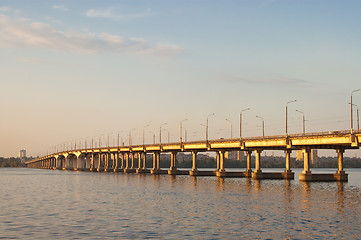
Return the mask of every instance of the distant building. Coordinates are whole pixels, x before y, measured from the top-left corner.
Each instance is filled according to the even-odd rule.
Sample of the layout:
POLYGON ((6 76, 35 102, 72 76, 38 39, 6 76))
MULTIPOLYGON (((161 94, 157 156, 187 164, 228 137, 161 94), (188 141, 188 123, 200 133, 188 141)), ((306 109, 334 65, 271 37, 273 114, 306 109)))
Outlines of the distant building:
POLYGON ((26 150, 22 150, 24 149, 20 150, 19 154, 19 158, 21 161, 25 161, 26 157, 26 150))
MULTIPOLYGON (((314 149, 313 148, 310 152, 310 162, 313 164, 317 162, 318 158, 318 150, 314 149)), ((299 161, 303 161, 304 157, 304 150, 298 150, 300 151, 296 151, 296 160, 299 161)))

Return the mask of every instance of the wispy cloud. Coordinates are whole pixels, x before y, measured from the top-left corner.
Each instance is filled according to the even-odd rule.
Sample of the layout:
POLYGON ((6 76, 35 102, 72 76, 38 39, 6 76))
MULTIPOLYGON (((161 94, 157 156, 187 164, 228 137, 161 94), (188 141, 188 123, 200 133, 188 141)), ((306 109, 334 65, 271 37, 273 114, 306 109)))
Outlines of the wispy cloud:
POLYGON ((68 8, 64 5, 53 5, 52 8, 55 9, 61 10, 64 11, 68 11, 68 8))
POLYGON ((104 10, 99 9, 95 10, 96 9, 90 9, 86 11, 85 15, 92 18, 103 18, 120 21, 132 20, 135 19, 148 17, 154 15, 154 14, 151 9, 146 9, 145 11, 137 13, 122 13, 124 14, 115 13, 115 9, 113 8, 109 8, 104 10))
POLYGON ((157 55, 166 56, 171 56, 178 53, 182 50, 178 45, 156 43, 152 43, 140 38, 133 38, 125 39, 120 36, 107 33, 94 33, 74 31, 75 30, 61 31, 56 29, 47 24, 39 22, 32 22, 26 19, 17 20, 11 19, 4 15, 0 15, 0 47, 12 47, 17 48, 21 47, 44 48, 53 50, 73 52, 92 54, 93 53, 100 53, 104 52, 121 53, 129 52, 139 54, 157 55))
POLYGON ((252 78, 229 77, 228 77, 226 78, 222 78, 223 81, 225 81, 233 83, 240 83, 252 85, 268 85, 289 86, 293 85, 300 86, 305 86, 311 84, 310 82, 302 79, 285 77, 267 78, 262 79, 252 78))
POLYGON ((12 8, 7 6, 0 6, 0 12, 7 12, 12 11, 12 8))
POLYGON ((40 59, 35 58, 31 58, 23 56, 20 56, 18 59, 19 61, 27 63, 37 63, 41 62, 40 59))

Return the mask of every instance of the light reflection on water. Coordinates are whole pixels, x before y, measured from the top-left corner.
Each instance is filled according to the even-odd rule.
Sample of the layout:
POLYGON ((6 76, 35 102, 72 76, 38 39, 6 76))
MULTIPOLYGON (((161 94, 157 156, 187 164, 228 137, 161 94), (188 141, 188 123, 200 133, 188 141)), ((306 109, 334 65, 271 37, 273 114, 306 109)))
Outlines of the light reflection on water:
POLYGON ((92 173, 30 169, 0 169, 1 194, 0 203, 0 238, 27 239, 113 239, 120 238, 133 239, 156 238, 176 239, 189 238, 202 239, 241 238, 280 239, 308 239, 313 238, 328 239, 332 238, 361 239, 361 232, 359 228, 361 208, 361 169, 346 170, 349 174, 349 183, 298 183, 298 173, 302 170, 296 169, 295 180, 268 180, 258 181, 247 179, 222 179, 214 177, 162 176, 147 175, 92 173))

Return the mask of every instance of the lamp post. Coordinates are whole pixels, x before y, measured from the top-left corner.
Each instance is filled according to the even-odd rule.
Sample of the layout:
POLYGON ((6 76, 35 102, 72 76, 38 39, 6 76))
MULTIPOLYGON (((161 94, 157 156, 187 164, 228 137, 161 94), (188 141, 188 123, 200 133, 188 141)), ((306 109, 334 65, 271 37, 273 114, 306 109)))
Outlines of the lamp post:
POLYGON ((232 122, 228 119, 224 119, 230 123, 230 138, 232 139, 233 138, 232 134, 233 130, 233 126, 232 122))
POLYGON ((286 103, 286 124, 285 129, 286 127, 285 131, 286 129, 286 137, 288 134, 288 104, 291 103, 295 102, 298 100, 293 100, 286 103))
POLYGON ((170 142, 170 134, 169 130, 165 129, 163 130, 167 132, 167 136, 168 138, 167 139, 169 144, 170 142))
POLYGON ((143 137, 143 147, 145 144, 145 128, 149 127, 150 125, 149 124, 143 127, 143 132, 142 135, 143 133, 142 139, 143 137))
POLYGON ((99 148, 101 148, 102 144, 101 145, 102 136, 105 134, 101 134, 100 136, 99 134, 99 148))
POLYGON ((295 111, 298 112, 302 114, 303 115, 302 119, 303 123, 303 134, 305 134, 305 116, 304 112, 297 110, 295 111))
POLYGON ((353 93, 361 90, 361 89, 358 89, 351 92, 351 104, 350 102, 351 106, 351 135, 353 132, 353 106, 352 95, 353 93))
POLYGON ((122 143, 123 143, 123 139, 120 134, 120 133, 124 132, 122 131, 124 130, 120 131, 117 133, 117 144, 119 148, 121 142, 122 143))
POLYGON ((265 135, 264 122, 264 118, 260 117, 261 116, 256 116, 256 117, 261 119, 262 121, 262 128, 263 138, 265 135))
POLYGON ((189 119, 185 119, 181 121, 180 122, 180 144, 182 144, 182 134, 183 136, 182 131, 182 123, 188 120, 189 119))
POLYGON ((206 122, 206 140, 208 143, 208 135, 209 123, 209 119, 208 121, 209 117, 216 115, 214 114, 216 113, 211 113, 213 114, 209 114, 207 117, 206 122))
MULTIPOLYGON (((360 130, 359 125, 359 110, 358 105, 354 104, 351 105, 355 106, 357 109, 357 126, 358 132, 360 130)), ((348 103, 350 104, 352 103, 348 103)))
POLYGON ((162 123, 160 126, 160 133, 159 138, 160 136, 159 143, 161 144, 162 137, 161 139, 162 126, 168 124, 166 123, 162 123))
POLYGON ((110 146, 110 134, 108 134, 107 139, 107 143, 109 149, 110 146))
POLYGON ((134 128, 130 130, 129 131, 129 148, 132 144, 132 141, 131 132, 136 129, 134 128))
POLYGON ((245 110, 246 111, 250 110, 250 108, 247 108, 240 111, 240 140, 242 137, 242 114, 245 110))

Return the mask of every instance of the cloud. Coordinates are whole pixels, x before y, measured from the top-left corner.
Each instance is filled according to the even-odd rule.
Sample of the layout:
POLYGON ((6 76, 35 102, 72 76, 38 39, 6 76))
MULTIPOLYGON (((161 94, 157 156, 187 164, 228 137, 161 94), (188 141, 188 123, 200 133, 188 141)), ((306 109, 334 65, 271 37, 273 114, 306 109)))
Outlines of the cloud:
POLYGON ((86 11, 85 15, 91 18, 103 18, 120 21, 132 20, 135 19, 147 17, 154 15, 151 9, 147 9, 143 12, 138 13, 118 14, 114 13, 114 8, 107 8, 109 9, 102 10, 88 9, 90 10, 86 11))
POLYGON ((0 12, 8 12, 12 11, 12 8, 7 6, 0 6, 0 12))
POLYGON ((155 43, 151 43, 141 38, 133 38, 125 39, 120 36, 107 33, 96 33, 82 32, 71 30, 65 32, 55 29, 48 24, 37 22, 32 22, 26 19, 22 19, 14 20, 0 14, 0 47, 27 48, 39 48, 55 50, 90 54, 107 52, 116 53, 124 53, 128 52, 132 53, 165 56, 171 56, 178 53, 182 50, 178 45, 155 43))
POLYGON ((41 62, 41 60, 36 58, 29 58, 24 56, 20 56, 18 59, 19 61, 27 63, 37 63, 41 62))
POLYGON ((64 5, 53 5, 52 8, 55 9, 61 10, 64 11, 68 11, 68 8, 64 5))
POLYGON ((300 86, 305 86, 310 84, 310 82, 302 79, 284 77, 270 78, 259 79, 243 78, 232 77, 230 78, 222 79, 228 82, 235 83, 240 83, 252 85, 276 85, 289 86, 293 85, 300 86))

